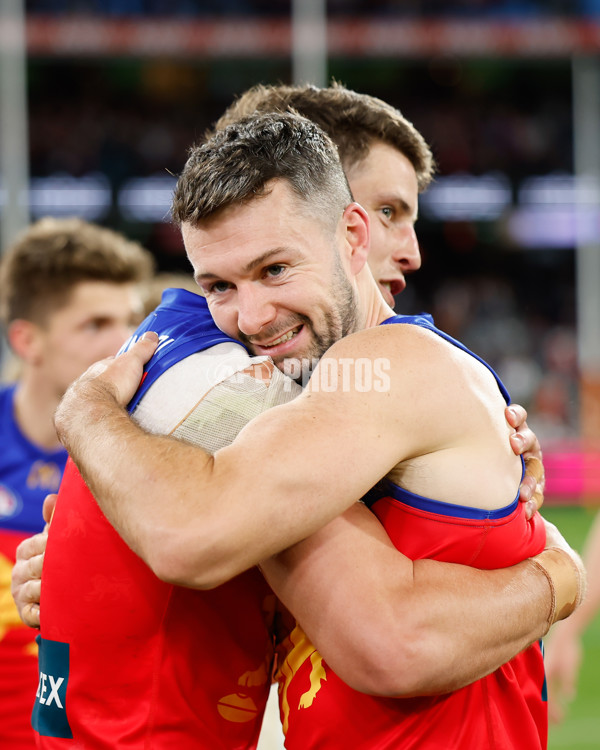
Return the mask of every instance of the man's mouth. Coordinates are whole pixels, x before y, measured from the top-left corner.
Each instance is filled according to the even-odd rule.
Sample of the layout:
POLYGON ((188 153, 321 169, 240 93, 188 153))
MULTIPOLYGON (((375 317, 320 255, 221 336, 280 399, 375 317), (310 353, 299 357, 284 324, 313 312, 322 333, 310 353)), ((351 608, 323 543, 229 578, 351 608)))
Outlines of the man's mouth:
POLYGON ((404 279, 396 279, 394 280, 380 280, 379 285, 384 294, 384 296, 389 302, 389 297, 393 298, 395 296, 401 293, 405 289, 406 285, 404 279))
POLYGON ((254 341, 252 343, 256 346, 258 346, 264 349, 268 349, 285 343, 290 340, 295 336, 296 336, 302 327, 301 325, 288 331, 276 339, 267 343, 254 341))

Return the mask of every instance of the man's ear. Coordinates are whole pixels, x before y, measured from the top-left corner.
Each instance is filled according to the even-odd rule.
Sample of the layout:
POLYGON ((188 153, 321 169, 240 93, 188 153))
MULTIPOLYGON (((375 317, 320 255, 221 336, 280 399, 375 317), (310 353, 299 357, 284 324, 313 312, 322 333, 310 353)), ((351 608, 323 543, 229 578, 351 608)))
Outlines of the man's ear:
POLYGON ((358 274, 366 264, 370 247, 370 234, 369 217, 367 213, 360 204, 353 202, 347 206, 343 214, 343 219, 345 223, 345 238, 348 244, 350 251, 349 261, 351 270, 354 275, 358 274))
POLYGON ((10 346, 14 353, 21 359, 29 364, 36 364, 39 359, 41 352, 41 331, 38 325, 28 320, 22 319, 16 319, 10 322, 7 329, 7 339, 10 346))

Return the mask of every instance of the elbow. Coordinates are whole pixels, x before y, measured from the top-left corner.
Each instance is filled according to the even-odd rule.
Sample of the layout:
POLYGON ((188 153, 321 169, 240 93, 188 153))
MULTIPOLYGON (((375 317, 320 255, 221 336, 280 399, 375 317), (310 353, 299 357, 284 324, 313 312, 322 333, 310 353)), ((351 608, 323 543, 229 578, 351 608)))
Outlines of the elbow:
POLYGON ((216 568, 213 564, 205 565, 195 558, 193 561, 183 555, 179 549, 171 550, 163 549, 148 556, 146 562, 156 577, 168 584, 202 590, 208 590, 220 586, 233 576, 229 576, 221 570, 216 568))
POLYGON ((431 691, 424 690, 422 678, 417 674, 395 654, 393 662, 385 659, 370 662, 367 669, 358 668, 345 680, 354 689, 360 692, 383 697, 412 697, 426 694, 431 691))
POLYGON ((351 654, 348 649, 340 658, 339 671, 332 663, 331 666, 341 679, 354 689, 360 692, 383 697, 414 697, 446 692, 447 688, 440 679, 443 675, 443 664, 435 663, 425 638, 404 633, 393 639, 380 640, 351 654))
POLYGON ((164 533, 160 535, 160 540, 154 537, 151 544, 145 544, 141 556, 157 578, 169 584, 202 590, 213 589, 223 584, 243 571, 242 563, 218 545, 205 543, 197 536, 164 533))

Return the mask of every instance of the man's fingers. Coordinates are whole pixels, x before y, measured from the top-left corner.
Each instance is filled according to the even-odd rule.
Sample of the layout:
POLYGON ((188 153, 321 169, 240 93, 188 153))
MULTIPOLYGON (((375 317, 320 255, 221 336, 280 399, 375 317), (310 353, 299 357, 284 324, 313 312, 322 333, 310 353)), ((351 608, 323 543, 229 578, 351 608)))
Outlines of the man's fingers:
POLYGON ((561 690, 560 684, 555 684, 551 681, 548 681, 548 719, 550 724, 559 724, 564 720, 566 712, 565 707, 565 700, 561 690))
POLYGON ((120 357, 111 356, 98 361, 92 364, 82 376, 79 380, 83 382, 87 380, 91 380, 103 375, 108 370, 117 368, 124 365, 131 366, 133 361, 141 368, 151 357, 155 350, 159 340, 158 335, 154 332, 149 331, 145 333, 120 357))
POLYGON ((525 423, 527 416, 526 410, 518 404, 512 404, 505 408, 505 417, 509 424, 516 430, 525 423))
POLYGON ((47 533, 41 533, 21 542, 17 549, 16 559, 11 578, 11 592, 17 608, 19 615, 25 624, 31 627, 39 627, 39 606, 41 590, 41 578, 47 533))
POLYGON ((50 524, 53 515, 56 504, 57 494, 50 494, 46 496, 43 505, 43 518, 46 524, 50 524))
POLYGON ((533 431, 526 425, 520 427, 518 431, 512 434, 510 437, 511 446, 514 452, 518 455, 534 455, 541 459, 541 451, 537 437, 533 431))
POLYGON ((99 374, 101 379, 109 382, 116 391, 115 395, 120 405, 126 405, 137 389, 145 363, 151 358, 155 351, 158 343, 158 335, 153 332, 147 332, 123 354, 108 362, 108 366, 99 374))
POLYGON ((26 625, 30 627, 39 629, 40 625, 40 609, 38 603, 32 603, 28 604, 25 604, 20 614, 21 618, 26 625))
POLYGON ((47 532, 41 532, 30 537, 24 540, 18 545, 15 558, 17 563, 24 563, 29 561, 36 557, 41 555, 45 552, 47 541, 47 532))
POLYGON ((540 445, 536 435, 529 427, 527 423, 523 423, 510 437, 511 446, 515 454, 527 457, 532 456, 537 458, 541 461, 543 457, 540 445))
POLYGON ((143 375, 144 364, 151 358, 158 344, 158 335, 153 332, 147 332, 125 352, 115 358, 103 360, 93 365, 68 388, 59 405, 54 416, 57 433, 64 446, 69 450, 69 435, 73 432, 78 421, 92 407, 115 402, 123 408, 130 401, 138 388, 143 375))
POLYGON ((536 484, 542 484, 545 478, 545 474, 543 464, 541 460, 534 456, 530 456, 525 459, 526 476, 532 477, 535 480, 536 484))
POLYGON ((147 332, 123 354, 115 358, 105 373, 100 377, 110 384, 114 390, 115 395, 119 404, 125 406, 133 396, 139 385, 142 375, 144 366, 155 352, 158 341, 158 335, 153 332, 147 332))
POLYGON ((536 456, 530 456, 525 459, 525 468, 526 472, 519 489, 519 500, 528 504, 526 512, 528 518, 531 518, 536 511, 542 506, 544 498, 545 474, 542 462, 536 456))
POLYGON ((154 353, 159 340, 158 333, 151 331, 147 331, 142 336, 128 351, 133 353, 144 364, 149 360, 154 353))
POLYGON ((518 455, 523 455, 527 457, 531 455, 542 461, 543 459, 541 448, 536 435, 529 427, 526 422, 527 414, 526 410, 518 404, 512 404, 505 409, 505 417, 510 426, 514 427, 515 431, 510 437, 510 441, 514 452, 518 455))
MULTIPOLYGON (((40 553, 19 561, 14 566, 11 579, 11 590, 15 601, 23 595, 23 591, 31 582, 35 582, 39 583, 42 573, 44 554, 40 553)), ((23 597, 24 601, 32 601, 28 594, 23 597)))
POLYGON ((535 434, 528 426, 526 422, 527 414, 526 410, 518 404, 512 404, 505 409, 506 421, 517 431, 510 436, 511 446, 516 455, 522 455, 525 460, 525 475, 519 489, 519 498, 521 502, 526 503, 526 512, 527 518, 531 518, 538 509, 542 506, 544 497, 545 478, 541 448, 535 434))

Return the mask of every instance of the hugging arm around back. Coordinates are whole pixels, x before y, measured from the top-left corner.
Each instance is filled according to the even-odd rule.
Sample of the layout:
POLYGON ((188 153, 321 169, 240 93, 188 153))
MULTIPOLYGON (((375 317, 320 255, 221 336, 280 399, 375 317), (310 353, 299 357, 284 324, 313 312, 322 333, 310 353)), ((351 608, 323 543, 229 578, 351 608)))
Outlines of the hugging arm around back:
MULTIPOLYGON (((378 695, 406 697, 444 693, 460 688, 492 672, 546 633, 549 626, 550 599, 547 581, 530 559, 509 568, 487 570, 424 559, 411 561, 395 548, 377 518, 360 502, 308 539, 261 563, 260 568, 278 597, 293 614, 332 670, 356 691, 378 695)), ((565 560, 566 572, 570 574, 570 563, 565 560)))
MULTIPOLYGON (((306 389, 296 400, 260 415, 238 435, 234 442, 211 457, 199 449, 168 438, 148 435, 134 425, 115 397, 123 404, 131 394, 121 386, 123 380, 138 381, 142 370, 139 362, 135 378, 120 376, 134 357, 135 347, 115 360, 101 375, 92 373, 76 382, 68 392, 57 414, 57 429, 107 517, 132 548, 162 577, 176 583, 203 588, 214 586, 313 533, 355 503, 397 462, 397 454, 410 448, 390 442, 390 432, 397 432, 393 418, 384 426, 383 415, 390 415, 391 392, 373 392, 357 398, 341 386, 331 393, 306 389), (365 446, 357 456, 357 445, 365 446)), ((342 360, 350 351, 347 340, 336 343, 342 360)), ((406 440, 413 440, 414 431, 406 431, 406 440)))
MULTIPOLYGON (((203 588, 215 585, 309 536, 348 509, 401 459, 432 448, 425 431, 427 419, 416 429, 414 416, 423 414, 424 400, 414 396, 422 386, 422 374, 414 372, 402 357, 402 381, 393 380, 389 392, 354 395, 340 387, 330 394, 309 389, 293 402, 265 413, 252 422, 231 445, 211 457, 196 448, 171 439, 148 435, 133 424, 123 409, 141 373, 141 363, 154 351, 151 342, 142 343, 107 366, 105 372, 85 375, 70 390, 59 411, 57 428, 108 518, 134 550, 162 577, 173 582, 203 588), (390 408, 395 398, 404 404, 401 410, 390 408)), ((406 693, 453 688, 490 671, 546 632, 553 615, 550 587, 545 573, 529 562, 503 571, 475 571, 432 561, 412 562, 389 546, 382 567, 387 571, 393 559, 398 568, 384 594, 398 598, 399 629, 413 636, 413 654, 405 654, 409 666, 427 657, 438 666, 425 671, 421 683, 401 686, 406 693), (438 659, 445 652, 449 661, 446 686, 426 684, 444 670, 438 659), (465 642, 476 637, 469 645, 467 660, 465 642)), ((327 357, 339 362, 350 357, 370 357, 392 332, 382 330, 359 333, 337 343, 327 357)), ((335 524, 348 522, 343 516, 335 524)))

